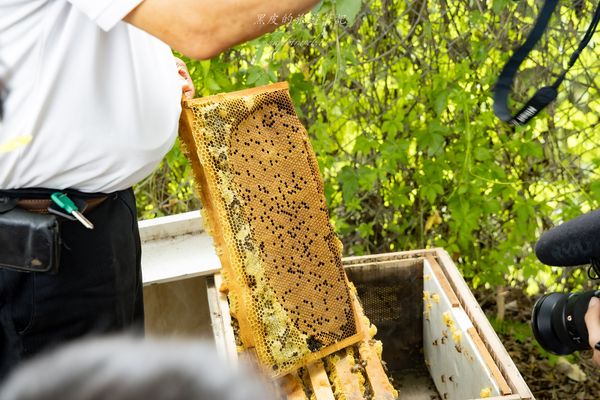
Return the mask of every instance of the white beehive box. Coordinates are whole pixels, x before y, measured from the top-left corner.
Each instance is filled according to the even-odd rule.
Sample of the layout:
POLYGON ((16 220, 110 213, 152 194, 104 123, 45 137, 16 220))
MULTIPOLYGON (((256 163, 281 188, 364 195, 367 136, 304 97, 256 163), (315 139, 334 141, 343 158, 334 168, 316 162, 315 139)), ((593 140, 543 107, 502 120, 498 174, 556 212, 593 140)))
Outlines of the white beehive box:
MULTIPOLYGON (((366 314, 378 328, 377 338, 383 341, 383 358, 395 379, 402 399, 472 399, 485 398, 509 400, 533 399, 532 394, 448 254, 443 249, 431 249, 343 259, 350 280, 355 284, 366 314)), ((224 356, 234 363, 238 360, 225 296, 218 291, 220 264, 209 237, 203 230, 199 213, 194 212, 140 223, 143 246, 143 270, 144 274, 147 330, 150 334, 174 334, 212 338, 224 356)))

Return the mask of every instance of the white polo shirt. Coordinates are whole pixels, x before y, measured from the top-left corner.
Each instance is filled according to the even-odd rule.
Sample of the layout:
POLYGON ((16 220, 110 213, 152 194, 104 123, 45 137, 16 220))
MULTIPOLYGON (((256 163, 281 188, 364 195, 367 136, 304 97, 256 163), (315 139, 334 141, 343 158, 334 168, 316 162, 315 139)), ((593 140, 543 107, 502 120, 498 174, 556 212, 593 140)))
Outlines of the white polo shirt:
POLYGON ((29 188, 40 187, 56 189, 72 188, 87 192, 111 192, 127 188, 150 174, 174 142, 180 111, 181 83, 170 47, 148 34, 120 20, 143 0, 0 0, 0 81, 5 87, 4 118, 0 125, 0 189, 29 188))

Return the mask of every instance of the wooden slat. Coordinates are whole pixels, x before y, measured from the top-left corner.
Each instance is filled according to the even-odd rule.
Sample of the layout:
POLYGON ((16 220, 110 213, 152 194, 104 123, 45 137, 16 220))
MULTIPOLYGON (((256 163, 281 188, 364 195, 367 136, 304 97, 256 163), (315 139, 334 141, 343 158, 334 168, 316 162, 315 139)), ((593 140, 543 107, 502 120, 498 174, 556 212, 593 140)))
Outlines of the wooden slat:
POLYGON ((429 254, 424 257, 429 263, 437 279, 448 298, 452 307, 460 307, 460 302, 444 273, 437 261, 432 255, 429 254))
POLYGON ((425 256, 429 254, 437 255, 436 254, 437 249, 424 249, 420 250, 417 250, 389 253, 361 256, 346 257, 342 259, 344 266, 348 266, 358 264, 365 264, 378 263, 384 261, 394 260, 396 261, 404 259, 417 259, 425 256))
MULTIPOLYGON (((362 360, 366 361, 365 371, 373 392, 373 399, 378 400, 395 400, 394 389, 387 376, 379 358, 374 348, 370 343, 370 337, 368 337, 369 327, 365 318, 361 317, 357 320, 361 321, 363 334, 365 337, 359 345, 359 353, 362 360)), ((355 294, 351 293, 355 310, 360 314, 365 314, 355 294)))
POLYGON ((228 344, 225 333, 226 329, 231 329, 231 327, 227 328, 223 325, 223 317, 219 302, 219 292, 215 286, 214 279, 213 277, 209 277, 206 282, 207 288, 207 296, 211 317, 214 340, 215 340, 217 351, 222 358, 226 360, 230 360, 228 354, 227 346, 228 344))
POLYGON ((218 306, 223 326, 223 331, 225 342, 225 347, 227 358, 231 363, 231 365, 237 365, 238 361, 237 347, 236 344, 233 329, 231 323, 231 316, 226 294, 222 293, 219 289, 222 283, 222 278, 220 274, 214 274, 214 285, 218 294, 218 306))
POLYGON ((396 398, 393 393, 394 390, 385 372, 376 352, 366 339, 359 346, 359 351, 362 359, 367 363, 365 367, 366 373, 373 392, 373 399, 380 400, 395 400, 396 398))
POLYGON ((204 232, 204 224, 199 210, 146 220, 142 220, 138 222, 141 242, 147 242, 157 240, 192 234, 198 234, 204 232))
POLYGON ((519 395, 509 395, 505 396, 498 396, 485 398, 473 399, 474 400, 522 400, 522 397, 519 395))
POLYGON ((534 399, 534 397, 507 351, 495 332, 469 288, 457 269, 447 252, 440 248, 436 248, 435 253, 440 262, 441 266, 462 303, 463 307, 466 311, 496 363, 500 369, 514 393, 518 393, 522 399, 534 399), (451 266, 445 269, 445 265, 451 266))
POLYGON ((281 380, 281 388, 286 396, 287 400, 308 400, 303 388, 301 379, 298 377, 297 373, 292 373, 284 376, 281 380))
POLYGON ((308 365, 307 367, 313 391, 315 395, 317 400, 335 400, 334 394, 327 375, 322 361, 317 361, 308 365))
POLYGON ((359 381, 357 375, 351 371, 350 356, 344 352, 345 353, 333 362, 336 374, 342 387, 341 389, 345 395, 346 400, 362 400, 363 398, 359 381))
POLYGON ((422 258, 415 258, 413 259, 387 260, 378 262, 360 263, 355 263, 348 265, 343 265, 346 271, 350 270, 351 271, 363 268, 375 269, 388 268, 405 268, 416 265, 422 265, 422 258))
POLYGON ((508 395, 513 393, 511 389, 508 385, 497 366, 489 352, 485 346, 475 328, 469 328, 467 331, 469 335, 472 339, 476 346, 486 365, 490 371, 499 388, 502 395, 508 395))

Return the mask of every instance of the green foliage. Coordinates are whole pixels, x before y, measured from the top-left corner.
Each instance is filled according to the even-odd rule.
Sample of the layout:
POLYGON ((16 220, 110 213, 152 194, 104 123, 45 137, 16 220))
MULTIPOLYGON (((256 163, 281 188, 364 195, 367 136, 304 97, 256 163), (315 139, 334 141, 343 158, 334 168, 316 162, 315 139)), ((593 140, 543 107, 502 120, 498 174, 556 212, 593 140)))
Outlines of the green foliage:
MULTIPOLYGON (((542 230, 598 206, 600 157, 595 150, 599 138, 595 128, 599 121, 598 64, 592 50, 586 50, 564 84, 560 100, 527 127, 513 128, 502 124, 492 113, 491 90, 503 64, 533 23, 539 2, 498 0, 446 1, 405 0, 325 1, 317 10, 268 35, 236 47, 209 61, 187 61, 200 96, 288 80, 297 111, 311 135, 323 176, 332 221, 345 246, 345 254, 369 254, 437 246, 446 248, 474 286, 526 282, 542 277, 541 287, 567 283, 571 275, 543 268, 532 254, 532 246, 542 230)), ((549 33, 524 65, 514 89, 515 109, 537 88, 549 83, 567 61, 591 15, 592 1, 562 4, 549 33)), ((189 169, 176 148, 158 173, 138 187, 142 217, 178 212, 197 205, 191 198, 189 169)))
POLYGON ((195 195, 192 184, 191 169, 187 161, 181 151, 178 142, 174 147, 166 156, 157 170, 148 178, 136 185, 135 190, 137 200, 138 214, 141 219, 149 219, 162 216, 181 213, 200 208, 200 204, 195 195))

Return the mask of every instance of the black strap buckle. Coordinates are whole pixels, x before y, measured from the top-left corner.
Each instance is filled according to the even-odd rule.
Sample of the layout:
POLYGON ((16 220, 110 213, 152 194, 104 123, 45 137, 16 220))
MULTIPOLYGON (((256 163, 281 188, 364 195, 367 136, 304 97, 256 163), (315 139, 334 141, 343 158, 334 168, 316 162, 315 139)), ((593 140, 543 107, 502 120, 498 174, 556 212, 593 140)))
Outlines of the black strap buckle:
POLYGON ((588 278, 589 278, 594 281, 600 279, 600 260, 594 257, 593 256, 590 260, 590 265, 588 269, 588 278))
POLYGON ((590 263, 590 265, 587 272, 588 273, 588 277, 592 280, 596 280, 600 279, 600 260, 599 260, 595 258, 591 258, 590 263))

